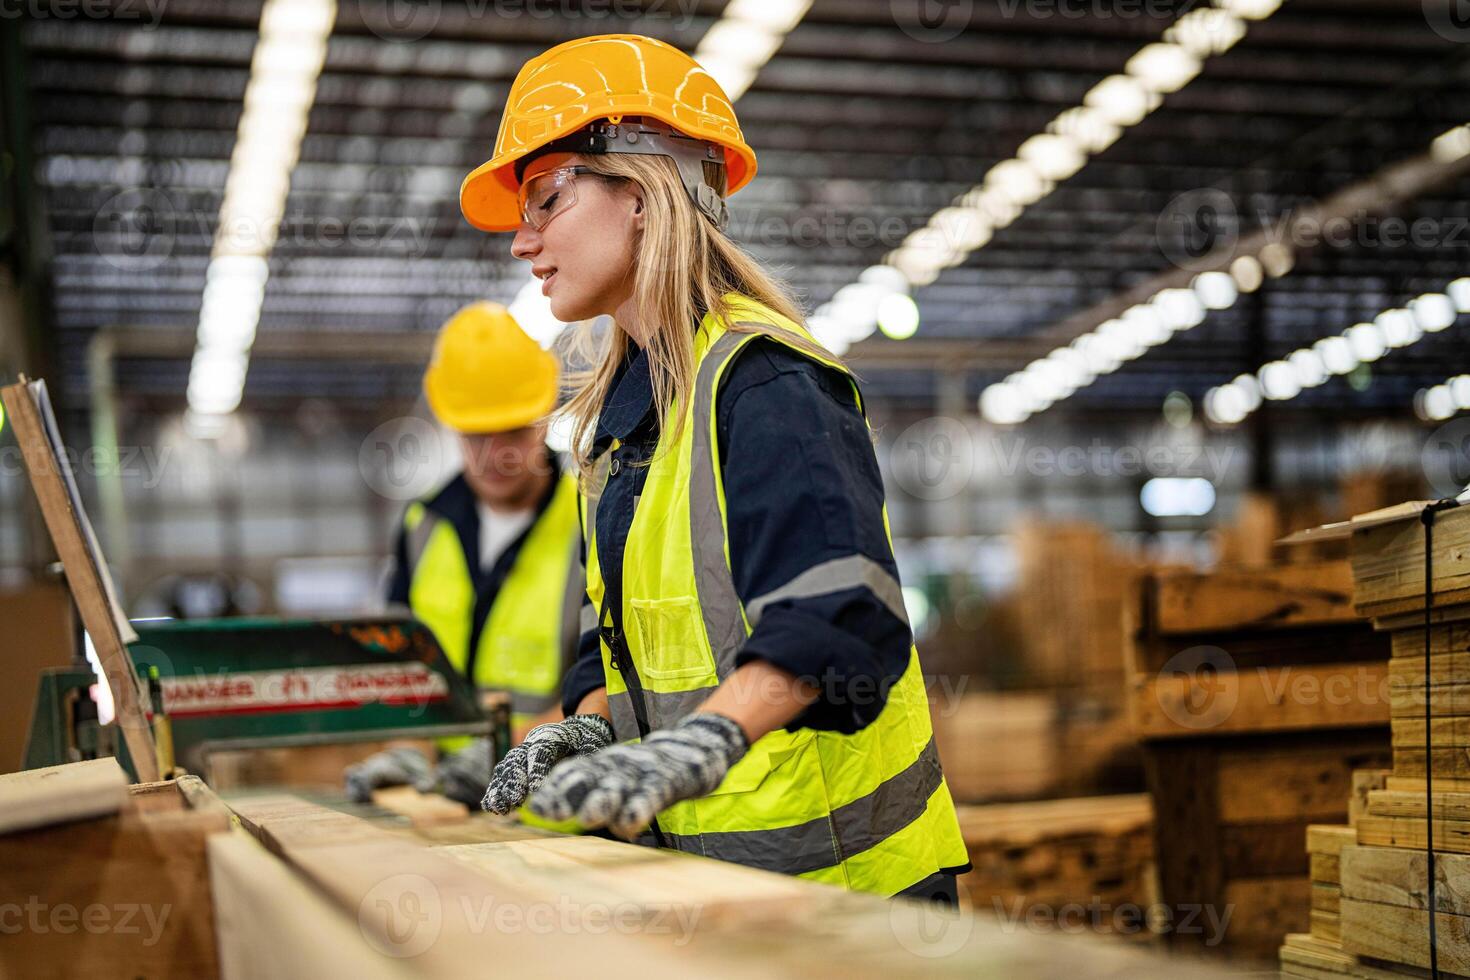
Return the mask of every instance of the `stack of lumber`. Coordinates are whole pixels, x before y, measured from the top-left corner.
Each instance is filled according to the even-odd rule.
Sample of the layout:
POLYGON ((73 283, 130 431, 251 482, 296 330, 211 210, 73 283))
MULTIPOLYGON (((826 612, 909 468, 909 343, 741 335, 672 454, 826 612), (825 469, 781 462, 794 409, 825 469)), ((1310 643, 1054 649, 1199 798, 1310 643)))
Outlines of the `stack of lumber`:
POLYGON ((1049 795, 1061 757, 1055 737, 1061 720, 1056 695, 1044 692, 976 693, 953 698, 941 695, 931 695, 931 711, 937 748, 948 784, 956 801, 971 803, 1028 799, 1049 795))
MULTIPOLYGON (((1145 576, 1129 609, 1128 714, 1143 750, 1146 776, 1155 805, 1155 847, 1162 903, 1179 915, 1192 908, 1231 910, 1222 945, 1233 955, 1274 960, 1286 933, 1309 931, 1313 892, 1309 861, 1301 846, 1308 824, 1346 823, 1354 769, 1386 767, 1390 760, 1389 711, 1380 693, 1388 675, 1388 644, 1352 607, 1352 573, 1346 561, 1212 573, 1167 572, 1145 576)), ((1212 945, 1209 930, 1172 930, 1167 937, 1174 946, 1212 945)))
POLYGON ((1005 919, 1027 921, 1043 931, 1064 928, 1073 922, 1082 921, 1091 932, 1152 939, 1143 911, 1156 901, 1152 841, 1153 807, 1147 793, 1026 803, 958 807, 958 815, 973 870, 959 879, 975 910, 1005 919))
POLYGON ((0 976, 32 978, 93 977, 194 978, 216 976, 219 970, 206 853, 207 840, 230 830, 229 812, 195 777, 130 786, 122 769, 110 758, 0 775, 0 958, 0 976))
POLYGON ((1348 525, 1356 609, 1391 639, 1392 656, 1383 695, 1390 703, 1394 768, 1382 787, 1369 790, 1351 841, 1340 851, 1340 941, 1343 954, 1352 961, 1338 973, 1371 977, 1417 975, 1430 966, 1427 767, 1432 767, 1438 965, 1442 976, 1470 975, 1470 741, 1470 599, 1470 507, 1438 515, 1434 533, 1433 621, 1429 631, 1429 680, 1425 680, 1425 530, 1419 519, 1420 505, 1409 504, 1356 518, 1348 525), (1432 710, 1431 748, 1426 752, 1425 700, 1432 710))
POLYGON ((1102 527, 1087 523, 1026 522, 1014 534, 1018 573, 1016 593, 1023 632, 1023 681, 1030 687, 1061 688, 1076 697, 1092 697, 1115 705, 1122 690, 1123 609, 1132 583, 1144 569, 1119 547, 1113 535, 1102 527))
POLYGON ((273 977, 461 977, 493 970, 541 975, 637 978, 842 976, 852 978, 907 976, 1041 978, 1064 976, 1135 978, 1217 977, 1210 968, 1087 937, 1043 935, 963 913, 938 914, 920 906, 710 860, 597 838, 553 835, 480 813, 446 826, 388 828, 289 796, 229 798, 244 830, 209 842, 224 975, 273 977))

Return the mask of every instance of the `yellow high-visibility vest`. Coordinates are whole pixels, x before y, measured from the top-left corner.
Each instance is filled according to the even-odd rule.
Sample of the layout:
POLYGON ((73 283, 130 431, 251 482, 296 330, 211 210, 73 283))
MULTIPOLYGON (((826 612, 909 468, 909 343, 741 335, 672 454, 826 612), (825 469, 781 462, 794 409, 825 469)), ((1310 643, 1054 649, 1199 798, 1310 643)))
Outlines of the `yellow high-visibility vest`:
MULTIPOLYGON (((575 655, 582 598, 580 569, 576 479, 569 474, 560 477, 548 504, 532 526, 496 596, 479 636, 471 681, 478 688, 509 692, 514 723, 521 724, 560 703, 560 684, 575 655)), ((418 502, 407 508, 404 521, 410 572, 409 604, 415 616, 431 628, 452 665, 464 673, 468 668, 476 599, 472 567, 453 524, 418 502)))
MULTIPOLYGON (((780 729, 761 737, 708 797, 676 803, 656 818, 665 842, 681 850, 890 896, 943 869, 964 867, 968 861, 952 800, 940 768, 917 650, 911 647, 907 668, 890 691, 879 718, 857 733, 780 729)), ((639 737, 633 699, 640 698, 651 731, 663 728, 692 712, 735 668, 735 660, 765 606, 778 599, 824 594, 864 584, 906 622, 899 584, 882 566, 858 554, 818 565, 768 595, 743 604, 737 594, 729 561, 725 500, 716 436, 716 396, 724 372, 744 345, 759 335, 741 324, 769 324, 768 335, 789 345, 792 337, 811 338, 804 328, 745 296, 730 296, 735 312, 730 324, 706 315, 695 336, 696 380, 679 440, 671 417, 655 451, 629 531, 622 571, 621 620, 631 675, 642 690, 631 693, 605 639, 601 646, 614 729, 620 741, 639 737)), ((588 593, 606 628, 612 624, 595 545, 595 500, 582 499, 588 593)), ((847 372, 835 360, 816 358, 831 367, 847 372)))

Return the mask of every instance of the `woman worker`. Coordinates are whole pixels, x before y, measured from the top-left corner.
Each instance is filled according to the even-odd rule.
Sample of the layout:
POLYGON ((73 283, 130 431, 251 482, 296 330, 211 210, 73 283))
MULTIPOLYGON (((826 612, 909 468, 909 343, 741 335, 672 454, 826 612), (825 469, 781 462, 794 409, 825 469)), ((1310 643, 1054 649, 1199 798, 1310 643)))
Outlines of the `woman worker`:
POLYGON ((615 324, 569 408, 581 478, 587 595, 580 655, 563 685, 564 721, 539 726, 496 767, 482 805, 504 814, 528 799, 532 813, 666 846, 880 894, 955 900, 955 875, 969 868, 952 802, 940 769, 917 652, 912 645, 888 532, 881 479, 858 387, 843 364, 811 338, 790 295, 724 235, 727 196, 749 183, 757 165, 724 92, 694 60, 669 45, 642 36, 612 35, 569 41, 526 63, 511 88, 493 157, 466 177, 460 196, 466 220, 487 231, 517 230, 511 253, 530 264, 558 319, 571 323, 609 314, 615 324))

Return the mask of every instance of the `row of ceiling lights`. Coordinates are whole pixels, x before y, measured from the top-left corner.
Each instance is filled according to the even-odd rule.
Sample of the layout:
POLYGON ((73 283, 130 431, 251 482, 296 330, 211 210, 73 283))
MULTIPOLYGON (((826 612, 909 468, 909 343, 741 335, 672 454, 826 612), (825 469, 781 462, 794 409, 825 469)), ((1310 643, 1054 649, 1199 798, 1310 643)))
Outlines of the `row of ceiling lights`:
POLYGON ((992 167, 980 183, 932 216, 924 227, 910 234, 902 245, 835 294, 809 321, 813 334, 838 355, 878 329, 899 340, 917 330, 917 313, 907 295, 913 287, 931 284, 944 269, 957 266, 1083 166, 1091 158, 1116 142, 1124 130, 1139 123, 1160 105, 1164 96, 1180 89, 1198 75, 1206 58, 1226 52, 1245 36, 1248 21, 1265 19, 1275 13, 1283 0, 1216 0, 1215 4, 1188 12, 1166 30, 1161 41, 1143 46, 1125 64, 1123 72, 1103 79, 1084 96, 1082 105, 1063 111, 1041 132, 1022 142, 1016 156, 992 167))
MULTIPOLYGON (((1231 308, 1242 294, 1254 292, 1268 278, 1281 278, 1295 266, 1296 250, 1282 240, 1268 241, 1254 253, 1220 258, 1221 267, 1197 274, 1187 288, 1167 287, 1122 313, 984 390, 979 401, 982 416, 994 424, 1015 425, 1061 401, 1180 333, 1199 325, 1210 312, 1231 308)), ((1236 387, 1206 401, 1216 409, 1215 420, 1224 423, 1243 420, 1260 402, 1252 393, 1250 375, 1231 383, 1236 387)), ((1428 151, 1436 163, 1449 163, 1470 155, 1470 126, 1459 126, 1435 138, 1428 151)), ((1429 295, 1418 300, 1426 323, 1438 322, 1450 300, 1441 303, 1429 295)), ((1387 311, 1388 322, 1396 324, 1393 340, 1404 337, 1405 323, 1419 322, 1406 311, 1387 311)), ((1314 351, 1298 356, 1294 377, 1315 378, 1314 351)), ((1329 343, 1334 364, 1344 363, 1344 347, 1329 343)), ((1271 376, 1286 389, 1282 368, 1272 366, 1271 376)), ((1361 343, 1365 351, 1373 348, 1366 338, 1361 343)))
POLYGON ((239 406, 260 316, 269 269, 268 260, 282 220, 292 172, 297 161, 336 12, 335 0, 268 0, 261 13, 260 37, 254 51, 209 266, 187 389, 190 427, 199 433, 218 428, 219 421, 239 406))
POLYGON ((1450 283, 1444 292, 1424 293, 1404 307, 1385 310, 1371 321, 1357 324, 1337 335, 1327 337, 1262 366, 1253 374, 1243 374, 1227 384, 1210 389, 1202 400, 1206 418, 1217 424, 1237 424, 1258 409, 1264 401, 1286 401, 1327 382, 1331 377, 1349 374, 1359 366, 1374 363, 1393 350, 1411 346, 1427 335, 1443 331, 1453 325, 1460 314, 1470 312, 1470 276, 1450 283))

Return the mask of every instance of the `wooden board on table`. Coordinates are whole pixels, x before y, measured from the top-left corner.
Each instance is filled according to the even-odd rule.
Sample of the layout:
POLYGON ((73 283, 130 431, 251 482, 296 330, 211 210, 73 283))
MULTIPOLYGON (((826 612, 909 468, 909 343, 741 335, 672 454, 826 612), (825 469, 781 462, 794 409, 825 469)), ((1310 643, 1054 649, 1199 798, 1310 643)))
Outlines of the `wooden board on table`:
POLYGON ((371 947, 355 916, 335 905, 243 831, 214 836, 208 843, 208 860, 212 893, 214 897, 220 976, 227 978, 271 978, 275 980, 315 980, 320 977, 347 976, 369 980, 405 980, 419 975, 414 959, 394 957, 392 946, 382 951, 371 947))
POLYGON ((291 867, 369 933, 369 942, 393 942, 379 910, 408 909, 407 898, 431 902, 437 931, 431 946, 411 961, 418 977, 461 977, 496 964, 533 964, 536 974, 646 980, 700 976, 768 978, 840 975, 850 980, 915 975, 972 980, 1025 980, 1082 975, 1110 980, 1213 980, 1226 974, 1204 964, 1182 963, 1104 940, 1064 935, 1041 935, 987 918, 962 914, 938 922, 927 905, 889 900, 685 855, 660 852, 596 838, 557 838, 479 846, 471 861, 449 857, 443 847, 425 847, 341 814, 329 815, 297 799, 232 799, 242 821, 291 867), (652 918, 621 898, 669 901, 652 918), (752 909, 737 909, 732 895, 746 894, 752 909), (553 875, 564 878, 562 890, 551 893, 553 875), (558 924, 564 909, 573 919, 565 928, 558 924), (799 903, 783 897, 798 891, 804 895, 799 903), (675 896, 693 895, 693 905, 675 896))
POLYGON ((205 852, 208 837, 229 831, 229 815, 220 807, 194 808, 177 788, 172 795, 148 787, 112 815, 28 829, 0 836, 0 896, 22 896, 52 910, 72 909, 71 928, 25 929, 6 936, 0 944, 0 976, 35 978, 139 976, 167 980, 214 976, 218 973, 212 906, 205 852), (99 914, 111 928, 96 928, 99 914))
POLYGON ((117 813, 126 801, 128 782, 126 775, 114 759, 104 758, 0 775, 0 834, 69 821, 94 818, 117 813))
POLYGON ((49 534, 64 567, 67 581, 85 628, 92 641, 112 693, 116 723, 125 740, 135 772, 141 782, 157 781, 159 774, 154 739, 145 710, 146 696, 140 685, 126 643, 136 639, 120 609, 110 577, 81 501, 51 413, 43 382, 14 384, 0 389, 0 397, 12 425, 49 534))
POLYGON ((469 818, 469 810, 466 805, 437 794, 422 793, 411 786, 397 786, 377 790, 372 793, 372 803, 381 808, 408 818, 413 826, 430 826, 461 823, 469 818))
POLYGON ((1130 683, 1129 711, 1134 734, 1141 739, 1184 738, 1261 731, 1282 731, 1381 726, 1389 722, 1389 703, 1376 693, 1384 687, 1389 668, 1382 662, 1266 667, 1236 671, 1135 676, 1130 683), (1359 692, 1368 692, 1373 696, 1359 696, 1359 692))

